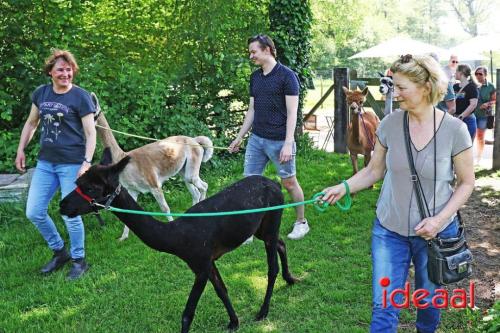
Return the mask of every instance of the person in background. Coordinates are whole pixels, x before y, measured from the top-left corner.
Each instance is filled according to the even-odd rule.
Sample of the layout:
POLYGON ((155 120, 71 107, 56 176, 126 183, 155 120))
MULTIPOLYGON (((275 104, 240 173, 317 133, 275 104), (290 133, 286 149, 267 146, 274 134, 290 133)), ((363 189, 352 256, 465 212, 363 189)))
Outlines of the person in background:
MULTIPOLYGON (((453 88, 453 83, 451 80, 448 82, 448 86, 445 94, 443 100, 438 103, 437 107, 444 111, 454 114, 455 112, 456 105, 455 104, 455 94, 453 88)), ((433 52, 429 54, 432 58, 434 58, 439 64, 439 58, 437 54, 433 52)), ((450 62, 447 66, 454 65, 451 58, 450 57, 450 62)), ((456 57, 457 56, 453 56, 455 57, 453 61, 455 61, 456 57)), ((454 74, 453 72, 453 76, 454 78, 454 74)))
POLYGON ((455 116, 465 122, 472 140, 474 140, 477 127, 476 118, 474 112, 478 103, 478 90, 476 84, 471 77, 471 67, 466 64, 460 64, 457 68, 455 76, 460 81, 453 86, 456 98, 456 109, 455 116))
MULTIPOLYGON (((242 126, 237 136, 228 147, 229 153, 237 152, 246 133, 252 129, 245 153, 244 176, 261 175, 269 161, 274 164, 284 186, 295 203, 305 200, 301 185, 297 182, 295 161, 296 145, 294 140, 299 98, 299 84, 296 73, 276 60, 276 51, 274 43, 269 36, 260 34, 248 39, 248 50, 250 54, 250 60, 260 67, 250 75, 250 96, 249 107, 242 126)), ((304 214, 304 206, 300 205, 295 207, 296 219, 293 230, 287 237, 295 240, 303 238, 309 231, 309 226, 304 214)))
POLYGON ((455 76, 457 68, 459 63, 458 56, 454 54, 451 54, 448 63, 443 69, 449 82, 453 84, 455 83, 456 78, 455 76))
POLYGON ((88 170, 91 165, 96 143, 96 133, 94 123, 95 108, 89 93, 72 82, 79 69, 74 56, 68 51, 55 49, 45 62, 44 71, 51 79, 51 83, 39 87, 33 92, 31 110, 22 131, 15 161, 16 168, 21 172, 25 172, 26 160, 24 150, 31 140, 41 121, 40 146, 37 164, 30 184, 26 207, 26 216, 37 228, 53 252, 53 257, 41 270, 41 274, 49 274, 59 269, 72 259, 72 266, 67 279, 78 279, 89 269, 85 259, 84 238, 85 240, 84 226, 81 217, 70 218, 62 215, 68 232, 71 245, 69 254, 66 249, 64 242, 48 212, 49 203, 58 189, 60 189, 62 198, 75 189, 75 179, 88 170))
MULTIPOLYGON (((434 105, 442 99, 448 80, 437 62, 429 56, 416 56, 406 55, 393 63, 394 95, 404 112, 395 112, 383 118, 377 130, 377 139, 372 159, 368 166, 346 181, 353 194, 383 179, 383 183, 376 209, 376 217, 373 224, 371 245, 373 274, 372 279, 373 296, 370 332, 397 333, 400 309, 393 306, 388 298, 395 289, 403 289, 408 277, 410 262, 414 262, 415 278, 415 289, 425 289, 429 294, 419 300, 419 304, 430 304, 425 308, 417 308, 416 324, 417 332, 428 333, 437 331, 440 319, 440 310, 432 305, 435 290, 440 287, 429 280, 427 268, 427 241, 438 236, 444 239, 457 237, 459 222, 456 212, 468 199, 474 188, 474 173, 472 159, 472 143, 465 124, 448 113, 438 110, 434 105), (403 125, 406 115, 409 121, 408 129, 412 145, 412 152, 424 195, 427 200, 432 216, 422 220, 417 206, 405 144, 403 125), (456 186, 452 186, 456 176, 456 186)), ((342 198, 347 192, 344 184, 324 188, 322 199, 332 204, 342 198)), ((398 304, 402 304, 403 295, 399 294, 394 298, 398 304)))
POLYGON ((486 66, 478 66, 475 71, 475 75, 476 79, 479 84, 479 100, 475 112, 477 124, 476 140, 477 148, 476 163, 479 164, 482 157, 485 143, 485 134, 487 126, 487 117, 493 115, 493 107, 496 102, 496 91, 494 85, 487 80, 488 71, 486 66))

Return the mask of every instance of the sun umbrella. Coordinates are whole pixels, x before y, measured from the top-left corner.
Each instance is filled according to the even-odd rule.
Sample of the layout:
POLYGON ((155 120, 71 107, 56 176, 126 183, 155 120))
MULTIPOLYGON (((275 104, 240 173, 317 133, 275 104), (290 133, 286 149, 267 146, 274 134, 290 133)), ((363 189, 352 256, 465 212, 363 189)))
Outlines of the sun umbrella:
POLYGON ((348 59, 365 58, 374 58, 393 57, 408 54, 426 54, 435 53, 441 58, 449 54, 447 50, 443 48, 429 44, 411 39, 407 37, 399 36, 388 40, 352 56, 348 59))
MULTIPOLYGON (((460 52, 467 52, 471 51, 479 53, 489 51, 490 55, 490 69, 493 73, 492 52, 500 50, 500 34, 498 33, 496 34, 482 35, 474 37, 456 46, 449 50, 451 52, 458 55, 459 60, 463 60, 460 56, 460 52)), ((481 59, 476 60, 484 60, 485 58, 481 59)))

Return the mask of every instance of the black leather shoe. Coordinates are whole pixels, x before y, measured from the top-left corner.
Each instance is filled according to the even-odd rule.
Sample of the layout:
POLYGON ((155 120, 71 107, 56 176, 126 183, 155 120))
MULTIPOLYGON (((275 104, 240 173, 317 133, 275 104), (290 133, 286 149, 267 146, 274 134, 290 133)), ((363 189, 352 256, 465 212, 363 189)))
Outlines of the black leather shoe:
POLYGON ((49 274, 59 269, 64 266, 64 264, 70 260, 71 258, 69 254, 67 252, 65 248, 62 249, 57 251, 54 251, 54 254, 50 262, 46 264, 43 268, 41 268, 40 272, 45 275, 49 274))
POLYGON ((79 278, 88 270, 89 266, 83 258, 79 259, 77 259, 72 261, 72 267, 67 276, 68 280, 74 280, 79 278))

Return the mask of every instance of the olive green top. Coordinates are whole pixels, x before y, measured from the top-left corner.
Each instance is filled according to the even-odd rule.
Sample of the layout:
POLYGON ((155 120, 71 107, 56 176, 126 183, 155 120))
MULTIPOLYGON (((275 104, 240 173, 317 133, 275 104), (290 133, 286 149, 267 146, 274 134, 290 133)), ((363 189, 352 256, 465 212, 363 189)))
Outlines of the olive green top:
POLYGON ((491 115, 492 107, 490 107, 486 110, 481 110, 480 107, 482 104, 490 102, 492 100, 491 95, 495 93, 495 88, 493 84, 486 80, 486 84, 481 85, 479 89, 479 93, 478 102, 475 112, 476 117, 484 117, 488 115, 491 115))

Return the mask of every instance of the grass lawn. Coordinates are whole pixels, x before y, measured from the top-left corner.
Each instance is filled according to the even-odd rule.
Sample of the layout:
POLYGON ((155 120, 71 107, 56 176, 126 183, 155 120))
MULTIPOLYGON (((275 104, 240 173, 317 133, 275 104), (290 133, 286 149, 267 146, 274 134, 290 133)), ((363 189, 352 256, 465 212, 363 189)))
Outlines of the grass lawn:
MULTIPOLYGON (((107 225, 102 228, 93 216, 85 216, 87 261, 92 265, 87 275, 74 283, 64 280, 69 267, 47 277, 40 276, 37 271, 52 255, 34 227, 24 216, 22 205, 2 205, 0 211, 0 332, 179 332, 182 312, 192 285, 194 276, 183 261, 173 256, 148 249, 133 233, 126 242, 117 242, 124 225, 109 212, 102 213, 107 225)), ((306 212, 312 230, 302 241, 287 241, 290 270, 303 281, 289 288, 279 275, 267 319, 260 323, 253 320, 263 300, 267 278, 266 256, 263 244, 257 240, 226 255, 218 261, 218 267, 227 287, 234 307, 240 318, 240 332, 367 332, 371 314, 371 279, 370 232, 380 185, 355 196, 352 209, 345 213, 333 207, 321 214, 308 205, 306 212)), ((298 177, 307 199, 327 186, 351 175, 351 169, 347 155, 333 154, 307 149, 300 152, 297 163, 298 177)), ((223 332, 228 322, 226 311, 209 283, 199 302, 190 332, 223 332)), ((222 165, 204 167, 200 173, 209 186, 209 193, 214 193, 241 177, 243 164, 242 157, 222 165)), ((450 311, 444 311, 440 332, 475 332, 476 316, 467 311, 450 311)), ((176 179, 165 186, 166 196, 173 213, 182 211, 190 206, 191 199, 187 189, 176 179)), ((414 311, 410 309, 402 312, 402 331, 414 332, 413 320, 414 311)), ((287 209, 284 213, 281 234, 284 240, 293 222, 293 210, 287 209)), ((65 240, 68 235, 57 212, 57 205, 52 204, 50 210, 65 240)), ((159 210, 151 195, 140 198, 141 205, 147 210, 159 210)), ((273 178, 273 171, 270 167, 265 173, 273 178)))

